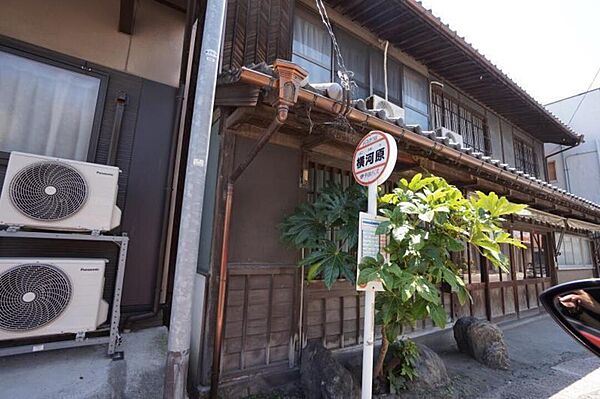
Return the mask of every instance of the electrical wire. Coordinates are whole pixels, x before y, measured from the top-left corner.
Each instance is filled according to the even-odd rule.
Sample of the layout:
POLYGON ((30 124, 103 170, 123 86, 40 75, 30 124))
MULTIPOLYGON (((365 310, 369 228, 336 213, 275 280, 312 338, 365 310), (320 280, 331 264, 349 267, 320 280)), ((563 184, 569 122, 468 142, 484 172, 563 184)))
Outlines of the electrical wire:
POLYGON ((577 113, 587 94, 588 94, 596 79, 600 73, 600 67, 599 67, 594 76, 594 77, 590 83, 590 84, 585 92, 582 97, 573 113, 571 117, 567 123, 567 125, 570 125, 573 119, 577 113))

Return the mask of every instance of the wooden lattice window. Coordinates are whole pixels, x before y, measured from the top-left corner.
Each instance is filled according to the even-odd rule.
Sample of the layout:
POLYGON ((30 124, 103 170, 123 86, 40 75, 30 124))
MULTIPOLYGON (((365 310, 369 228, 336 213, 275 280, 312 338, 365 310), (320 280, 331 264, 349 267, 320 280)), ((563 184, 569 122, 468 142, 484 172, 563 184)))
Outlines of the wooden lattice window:
POLYGON ((515 167, 519 170, 521 170, 526 173, 533 176, 539 176, 538 171, 537 157, 534 148, 530 145, 526 143, 522 140, 515 137, 514 139, 515 167))
POLYGON ((463 138, 464 145, 472 148, 487 155, 491 155, 491 143, 485 117, 461 103, 455 98, 443 92, 440 88, 434 87, 432 91, 433 120, 434 128, 443 127, 461 135, 463 138))

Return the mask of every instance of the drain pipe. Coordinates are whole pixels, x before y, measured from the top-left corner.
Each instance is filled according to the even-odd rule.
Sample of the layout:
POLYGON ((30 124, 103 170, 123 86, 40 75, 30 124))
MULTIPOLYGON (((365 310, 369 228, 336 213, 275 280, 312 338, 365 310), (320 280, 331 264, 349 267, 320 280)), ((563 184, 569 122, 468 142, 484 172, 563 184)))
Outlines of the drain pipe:
POLYGON ((227 187, 220 265, 219 284, 217 302, 217 313, 213 354, 210 398, 218 399, 218 387, 220 376, 222 343, 224 326, 228 270, 229 241, 231 226, 231 216, 233 204, 234 185, 236 181, 278 130, 285 124, 288 116, 289 108, 296 103, 301 82, 309 75, 301 68, 287 61, 277 60, 274 64, 274 68, 279 77, 277 91, 273 95, 271 103, 277 110, 277 115, 244 159, 229 177, 227 187))

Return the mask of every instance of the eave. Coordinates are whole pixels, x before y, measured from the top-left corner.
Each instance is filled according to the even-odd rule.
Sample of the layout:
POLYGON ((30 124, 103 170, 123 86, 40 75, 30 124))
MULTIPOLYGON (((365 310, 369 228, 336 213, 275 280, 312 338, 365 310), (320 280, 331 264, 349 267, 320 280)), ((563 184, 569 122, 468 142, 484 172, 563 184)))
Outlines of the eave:
POLYGON ((337 12, 359 24, 426 66, 431 73, 438 76, 513 123, 518 127, 544 142, 566 145, 577 145, 583 138, 553 115, 485 57, 416 0, 372 0, 368 2, 357 0, 327 0, 326 2, 337 12))

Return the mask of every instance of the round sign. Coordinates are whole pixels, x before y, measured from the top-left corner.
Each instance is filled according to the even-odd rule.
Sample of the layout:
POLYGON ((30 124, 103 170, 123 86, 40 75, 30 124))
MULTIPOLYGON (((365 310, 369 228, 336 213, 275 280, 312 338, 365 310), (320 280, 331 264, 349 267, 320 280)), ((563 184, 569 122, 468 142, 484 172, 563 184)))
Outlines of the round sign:
POLYGON ((363 137, 356 147, 353 158, 353 166, 352 170, 354 178, 358 184, 365 186, 373 184, 379 185, 386 181, 392 172, 394 168, 397 158, 397 145, 395 139, 389 134, 379 131, 372 131, 363 137))

